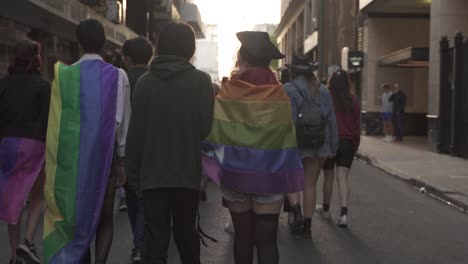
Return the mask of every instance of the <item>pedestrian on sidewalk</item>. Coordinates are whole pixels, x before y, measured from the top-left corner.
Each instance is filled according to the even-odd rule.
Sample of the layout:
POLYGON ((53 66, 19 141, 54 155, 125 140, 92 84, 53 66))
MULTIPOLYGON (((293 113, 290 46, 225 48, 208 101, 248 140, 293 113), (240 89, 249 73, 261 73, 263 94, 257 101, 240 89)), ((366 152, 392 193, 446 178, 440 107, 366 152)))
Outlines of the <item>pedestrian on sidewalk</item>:
POLYGON ((383 128, 384 132, 384 141, 387 142, 391 142, 393 139, 393 102, 390 101, 390 97, 392 96, 392 92, 389 84, 386 83, 382 85, 383 94, 381 95, 382 111, 383 128))
POLYGON ((44 229, 44 262, 52 264, 57 263, 91 263, 90 245, 95 237, 95 264, 106 263, 113 239, 113 218, 115 194, 118 175, 122 170, 117 164, 123 164, 126 135, 130 114, 130 89, 126 73, 110 64, 104 62, 100 54, 105 45, 106 39, 103 25, 95 19, 87 19, 80 22, 76 30, 76 37, 84 55, 74 64, 70 66, 58 63, 54 66, 55 78, 52 88, 50 114, 47 134, 46 179, 45 194, 48 207, 45 218, 44 229))
POLYGON ((274 46, 266 32, 257 32, 249 31, 236 33, 242 47, 238 52, 238 70, 233 73, 230 79, 224 80, 221 91, 216 98, 213 126, 211 133, 203 145, 204 153, 203 159, 205 171, 215 182, 220 183, 223 196, 223 205, 229 209, 234 227, 234 258, 236 264, 253 264, 254 246, 257 250, 257 264, 279 264, 279 254, 277 242, 278 222, 285 193, 298 192, 302 191, 302 171, 295 142, 295 137, 289 100, 269 65, 272 60, 284 58, 283 54, 274 46))
POLYGON ((325 159, 335 155, 338 147, 338 134, 332 100, 328 89, 320 83, 314 73, 315 67, 308 57, 303 55, 295 55, 291 64, 287 66, 291 69, 292 80, 283 87, 290 97, 292 110, 296 125, 297 140, 304 169, 304 193, 303 191, 304 221, 302 225, 302 220, 300 200, 301 197, 299 193, 288 195, 288 199, 294 212, 293 233, 308 239, 312 238, 311 229, 311 224, 312 218, 316 205, 317 182, 325 159), (307 129, 304 128, 309 128, 310 134, 306 133, 307 129))
MULTIPOLYGON (((123 62, 127 72, 129 80, 131 93, 131 100, 133 100, 133 96, 138 79, 148 71, 148 64, 153 56, 154 47, 148 40, 142 37, 127 40, 122 47, 122 52, 123 62)), ((134 190, 131 189, 129 185, 125 180, 124 185, 127 210, 133 236, 133 247, 131 255, 132 264, 139 264, 141 261, 141 254, 144 244, 144 223, 145 219, 143 201, 134 190)))
POLYGON ((333 183, 336 170, 341 211, 340 216, 337 221, 337 225, 341 227, 347 227, 348 221, 349 189, 348 176, 356 154, 360 144, 360 110, 357 98, 351 94, 349 77, 346 71, 338 70, 333 73, 329 80, 329 88, 333 99, 333 103, 335 111, 338 128, 339 140, 339 145, 335 156, 327 160, 323 166, 325 178, 324 187, 324 196, 322 209, 323 211, 322 215, 330 219, 329 211, 333 188, 333 183))
POLYGON ((404 120, 406 108, 407 100, 406 94, 401 90, 399 84, 395 83, 393 86, 393 93, 389 100, 393 103, 393 125, 394 135, 397 142, 403 142, 404 134, 404 120))
POLYGON ((40 263, 34 244, 34 235, 45 206, 43 194, 44 180, 45 143, 50 99, 50 85, 40 76, 41 60, 41 51, 39 43, 29 40, 23 40, 16 43, 13 50, 8 76, 0 80, 0 220, 8 222, 8 231, 11 253, 10 264, 23 263, 20 259, 29 263, 40 263), (26 235, 22 243, 20 243, 22 209, 29 195, 29 206, 26 227, 26 235))
POLYGON ((148 72, 139 78, 133 96, 133 110, 127 142, 126 168, 128 183, 132 190, 142 195, 146 221, 145 226, 145 239, 142 263, 166 263, 171 233, 172 231, 182 264, 200 264, 200 240, 196 222, 197 217, 202 173, 200 143, 208 134, 211 128, 213 108, 213 88, 209 75, 196 69, 190 62, 195 52, 195 35, 191 26, 183 23, 169 23, 162 30, 159 36, 157 48, 157 55, 152 61, 148 72))

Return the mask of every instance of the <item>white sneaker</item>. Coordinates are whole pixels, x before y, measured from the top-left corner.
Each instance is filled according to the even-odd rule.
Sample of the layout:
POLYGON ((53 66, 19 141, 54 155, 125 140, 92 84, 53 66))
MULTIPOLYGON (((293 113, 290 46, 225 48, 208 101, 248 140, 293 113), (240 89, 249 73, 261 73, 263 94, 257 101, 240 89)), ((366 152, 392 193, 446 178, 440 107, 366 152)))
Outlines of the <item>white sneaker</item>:
POLYGON ((346 228, 348 224, 348 220, 347 215, 342 215, 344 216, 339 217, 337 221, 337 226, 344 228, 346 228))
POLYGON ((320 208, 316 209, 316 211, 322 218, 326 220, 330 220, 331 218, 331 214, 330 210, 326 211, 322 209, 324 208, 320 208))
POLYGON ((233 225, 231 221, 227 222, 229 223, 226 223, 224 231, 228 233, 233 233, 231 234, 235 233, 235 231, 233 225))

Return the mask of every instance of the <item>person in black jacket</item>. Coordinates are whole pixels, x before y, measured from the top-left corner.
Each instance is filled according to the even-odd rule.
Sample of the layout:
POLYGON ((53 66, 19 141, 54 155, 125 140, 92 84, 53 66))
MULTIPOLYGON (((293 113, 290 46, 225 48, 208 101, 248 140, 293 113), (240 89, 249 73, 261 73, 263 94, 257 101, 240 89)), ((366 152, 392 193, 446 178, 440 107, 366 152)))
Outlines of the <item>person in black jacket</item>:
MULTIPOLYGON (((148 40, 142 37, 127 40, 124 44, 122 48, 123 61, 128 75, 131 92, 131 99, 134 92, 135 87, 138 80, 148 69, 148 64, 153 55, 153 46, 148 40)), ((134 247, 132 251, 131 259, 133 264, 137 264, 141 262, 141 258, 140 254, 144 244, 144 220, 145 222, 143 203, 142 199, 138 197, 137 193, 130 188, 126 183, 125 186, 125 196, 128 209, 128 213, 133 235, 133 243, 134 247)), ((121 175, 125 175, 123 172, 121 175)))
POLYGON ((405 94, 400 88, 398 83, 395 83, 393 87, 393 93, 389 100, 394 103, 393 104, 393 121, 394 135, 397 143, 398 142, 403 142, 403 138, 404 130, 403 132, 404 120, 405 111, 407 100, 407 98, 405 94))
POLYGON ((12 258, 10 263, 22 263, 19 258, 29 263, 40 263, 33 241, 35 231, 39 223, 44 207, 44 200, 43 191, 45 177, 44 170, 45 144, 51 91, 49 83, 41 78, 40 71, 41 64, 40 47, 38 43, 28 40, 18 41, 14 48, 8 76, 0 80, 0 219, 9 222, 8 229, 12 258), (20 244, 21 228, 21 209, 28 195, 29 191, 29 206, 25 239, 20 244), (8 162, 14 162, 14 167, 8 162))
POLYGON ((196 225, 196 219, 199 200, 202 170, 201 157, 201 141, 209 134, 212 124, 214 99, 212 83, 209 75, 196 69, 190 62, 195 52, 195 33, 189 25, 181 23, 169 23, 162 30, 159 36, 157 48, 157 56, 152 60, 149 71, 139 78, 133 96, 133 109, 127 138, 126 159, 125 164, 128 183, 133 190, 142 194, 145 213, 145 240, 143 254, 143 263, 167 263, 169 241, 172 231, 178 249, 182 264, 200 264, 200 244, 199 235, 196 225))

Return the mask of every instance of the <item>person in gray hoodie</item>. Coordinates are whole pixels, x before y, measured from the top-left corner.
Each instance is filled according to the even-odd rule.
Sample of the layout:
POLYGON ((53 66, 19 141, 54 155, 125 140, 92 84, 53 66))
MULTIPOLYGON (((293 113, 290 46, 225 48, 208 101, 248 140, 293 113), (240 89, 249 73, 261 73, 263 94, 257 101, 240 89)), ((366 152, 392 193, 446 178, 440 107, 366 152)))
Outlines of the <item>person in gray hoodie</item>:
POLYGON ((207 74, 198 70, 189 62, 195 52, 195 36, 193 30, 189 25, 181 23, 169 23, 160 33, 157 48, 157 55, 151 62, 149 71, 138 79, 133 96, 133 110, 127 139, 126 166, 127 181, 130 188, 142 195, 146 221, 142 263, 167 263, 168 248, 172 229, 182 264, 200 264, 200 242, 196 222, 202 172, 200 143, 209 133, 212 123, 214 98, 211 80, 207 74))

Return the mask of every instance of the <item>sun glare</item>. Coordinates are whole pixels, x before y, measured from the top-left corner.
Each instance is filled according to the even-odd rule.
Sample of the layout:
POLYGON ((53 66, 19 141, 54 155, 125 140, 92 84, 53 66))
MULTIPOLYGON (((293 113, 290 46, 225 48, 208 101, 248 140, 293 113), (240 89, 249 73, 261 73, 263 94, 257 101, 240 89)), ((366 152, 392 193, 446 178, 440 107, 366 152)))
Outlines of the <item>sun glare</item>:
POLYGON ((235 62, 235 55, 240 43, 234 34, 240 31, 251 30, 255 25, 268 23, 273 24, 279 23, 280 17, 280 0, 194 0, 195 4, 199 7, 201 13, 202 19, 205 24, 216 24, 218 27, 218 49, 219 77, 229 76, 235 62))

